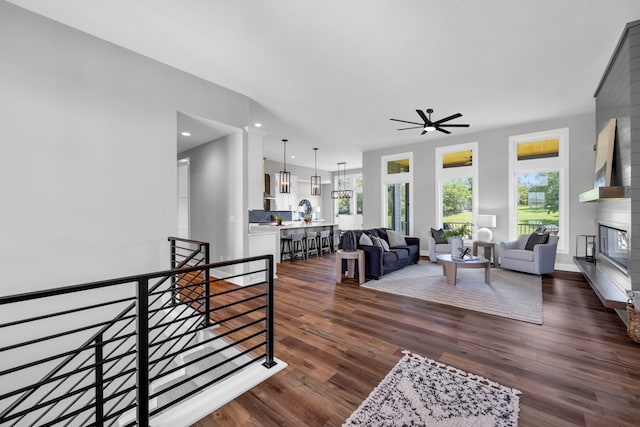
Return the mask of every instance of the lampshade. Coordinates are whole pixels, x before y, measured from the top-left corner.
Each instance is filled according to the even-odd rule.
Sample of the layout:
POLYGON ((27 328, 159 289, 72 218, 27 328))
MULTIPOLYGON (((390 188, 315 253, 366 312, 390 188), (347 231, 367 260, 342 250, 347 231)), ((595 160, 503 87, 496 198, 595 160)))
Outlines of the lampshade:
POLYGON ((311 178, 311 195, 321 195, 321 178, 317 173, 317 152, 318 148, 313 148, 314 152, 314 174, 311 178))
POLYGON ((477 226, 480 227, 477 232, 477 239, 480 241, 484 241, 488 242, 492 240, 492 232, 486 227, 496 227, 496 215, 488 215, 478 215, 476 221, 477 226))
POLYGON ((279 185, 280 193, 290 193, 291 181, 291 174, 286 169, 286 147, 287 139, 282 139, 283 144, 284 148, 284 156, 283 160, 284 166, 283 170, 279 172, 279 185))
POLYGON ((480 214, 477 217, 477 219, 476 224, 480 227, 496 227, 496 215, 480 214))

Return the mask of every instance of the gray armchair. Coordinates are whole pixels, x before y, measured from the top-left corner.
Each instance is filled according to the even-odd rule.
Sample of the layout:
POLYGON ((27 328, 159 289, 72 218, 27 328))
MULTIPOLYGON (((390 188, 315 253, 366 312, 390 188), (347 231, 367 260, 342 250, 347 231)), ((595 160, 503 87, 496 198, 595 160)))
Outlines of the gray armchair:
POLYGON ((549 235, 547 244, 536 244, 532 250, 526 250, 525 247, 530 235, 531 234, 524 234, 519 236, 516 241, 500 242, 498 246, 498 253, 500 260, 500 267, 523 272, 539 275, 550 273, 554 271, 555 260, 558 241, 558 236, 554 235, 549 235))
MULTIPOLYGON (((435 264, 437 255, 447 254, 451 254, 451 247, 450 243, 446 243, 436 244, 435 239, 431 236, 429 236, 429 260, 435 264)), ((447 239, 448 241, 451 239, 447 239)))

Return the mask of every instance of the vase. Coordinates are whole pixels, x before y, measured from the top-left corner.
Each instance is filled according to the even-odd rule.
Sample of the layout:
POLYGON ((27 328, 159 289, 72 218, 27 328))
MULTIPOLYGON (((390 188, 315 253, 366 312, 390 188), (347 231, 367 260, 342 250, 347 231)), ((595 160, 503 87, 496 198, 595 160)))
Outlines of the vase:
POLYGON ((463 240, 458 237, 454 237, 450 239, 451 253, 452 258, 460 258, 462 253, 461 251, 463 247, 463 240))

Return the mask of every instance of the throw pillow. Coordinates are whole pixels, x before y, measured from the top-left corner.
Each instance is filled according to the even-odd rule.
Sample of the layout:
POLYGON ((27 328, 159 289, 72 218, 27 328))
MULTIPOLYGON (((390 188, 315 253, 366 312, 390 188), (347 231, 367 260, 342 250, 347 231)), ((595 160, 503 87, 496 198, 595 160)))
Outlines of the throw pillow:
POLYGON ((543 234, 547 232, 547 228, 543 225, 541 225, 537 227, 537 228, 534 232, 534 233, 539 234, 543 234))
POLYGON ((549 234, 548 233, 540 234, 536 233, 532 233, 529 237, 525 246, 525 250, 533 251, 535 245, 540 244, 545 244, 547 243, 549 238, 549 234))
POLYGON ((379 237, 375 236, 371 236, 371 240, 373 241, 373 245, 379 247, 383 249, 383 251, 389 251, 389 246, 387 242, 383 239, 379 237))
POLYGON ((359 245, 373 246, 373 242, 372 240, 367 234, 363 232, 360 237, 359 241, 359 245))
POLYGON ((389 230, 388 229, 387 234, 389 241, 389 246, 392 247, 406 246, 407 244, 402 232, 399 231, 389 230))
POLYGON ((390 251, 390 247, 386 240, 385 240, 382 238, 380 238, 380 242, 382 246, 383 250, 384 251, 388 252, 390 251))
POLYGON ((444 230, 442 229, 437 230, 432 228, 431 227, 431 232, 432 236, 435 240, 436 245, 437 244, 447 244, 448 242, 446 238, 444 236, 444 230))

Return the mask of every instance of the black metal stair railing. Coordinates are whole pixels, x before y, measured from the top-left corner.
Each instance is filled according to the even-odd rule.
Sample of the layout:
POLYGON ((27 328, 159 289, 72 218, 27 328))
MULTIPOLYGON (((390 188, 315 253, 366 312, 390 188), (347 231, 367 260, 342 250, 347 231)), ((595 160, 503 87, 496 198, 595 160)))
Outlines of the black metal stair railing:
POLYGON ((114 425, 123 416, 135 412, 130 425, 147 425, 149 418, 253 363, 263 360, 266 367, 273 367, 273 259, 270 255, 211 264, 207 262, 208 246, 198 246, 196 251, 190 251, 189 246, 200 242, 172 239, 172 270, 0 298, 3 316, 13 311, 13 319, 0 324, 0 337, 16 337, 15 342, 0 340, 0 425, 114 425), (210 349, 208 353, 185 361, 186 355, 204 346, 210 349), (198 386, 180 394, 178 389, 198 377, 198 386), (249 277, 259 279, 240 287, 233 282, 249 277), (216 358, 209 366, 201 367, 211 358, 216 358), (150 408, 150 398, 158 404, 150 408), (211 300, 221 302, 212 308, 211 300), (172 398, 162 401, 163 397, 170 394, 172 398), (211 280, 212 270, 217 277, 211 280), (211 288, 222 289, 212 293, 211 288))
MULTIPOLYGON (((76 368, 76 372, 86 371, 80 378, 74 378, 75 382, 69 386, 72 377, 56 375, 78 359, 82 352, 70 352, 64 360, 44 377, 42 383, 57 382, 48 395, 55 393, 60 387, 67 385, 68 396, 75 396, 63 409, 57 408, 57 412, 66 413, 71 406, 78 406, 78 401, 82 399, 89 390, 81 385, 87 378, 93 365, 87 365, 92 358, 91 353, 82 360, 76 368)), ((78 348, 83 349, 96 346, 95 342, 99 341, 104 345, 110 341, 103 342, 103 337, 106 333, 115 331, 111 338, 111 342, 121 341, 107 356, 107 359, 120 350, 126 341, 134 336, 133 324, 135 303, 131 303, 110 321, 107 321, 104 327, 78 348), (123 320, 129 320, 123 325, 119 322, 123 320), (125 333, 126 329, 131 332, 125 333)), ((208 243, 170 237, 171 247, 171 262, 172 268, 179 268, 208 263, 208 243), (183 246, 178 246, 177 242, 182 242, 183 246)), ((116 384, 120 380, 120 385, 115 387, 114 393, 119 393, 128 380, 134 375, 130 370, 110 378, 108 384, 116 384)), ((55 409, 60 402, 42 402, 47 395, 43 395, 32 407, 39 408, 45 408, 39 417, 43 417, 55 409)), ((4 412, 8 412, 35 393, 39 386, 26 391, 20 399, 16 399, 4 412)), ((136 346, 130 344, 127 352, 123 353, 124 357, 133 355, 136 346)), ((161 286, 168 277, 163 277, 153 288, 161 286)), ((124 368, 129 368, 136 359, 131 358, 124 368)), ((108 373, 119 366, 114 364, 105 372, 108 373)), ((127 394, 123 394, 115 404, 121 403, 127 394)), ((79 413, 75 413, 69 421, 74 421, 79 413)), ((107 304, 89 307, 89 309, 96 308, 107 304)), ((58 316, 68 314, 63 312, 56 315, 58 316)), ((31 321, 41 320, 43 319, 31 319, 31 321)), ((50 355, 49 360, 56 357, 50 355)), ((25 367, 30 368, 34 365, 25 367)))

